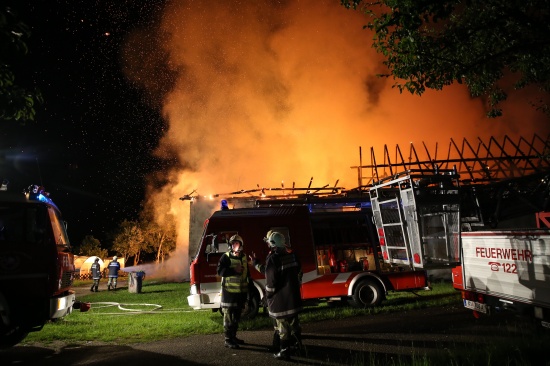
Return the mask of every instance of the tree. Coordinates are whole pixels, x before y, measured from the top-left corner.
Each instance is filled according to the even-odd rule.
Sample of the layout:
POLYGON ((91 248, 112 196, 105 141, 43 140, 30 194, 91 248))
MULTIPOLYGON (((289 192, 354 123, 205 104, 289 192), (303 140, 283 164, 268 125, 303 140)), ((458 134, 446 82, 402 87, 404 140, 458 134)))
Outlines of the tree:
POLYGON ((169 253, 175 249, 176 245, 175 230, 167 230, 152 221, 145 221, 143 228, 145 239, 149 247, 156 251, 155 260, 157 264, 164 260, 169 253))
POLYGON ((130 257, 134 257, 134 262, 135 264, 139 263, 141 252, 146 249, 147 243, 144 239, 144 234, 138 222, 134 221, 124 220, 120 225, 118 234, 115 235, 112 249, 121 255, 124 259, 126 263, 130 257))
POLYGON ((86 256, 96 256, 100 258, 107 258, 109 252, 105 249, 102 249, 101 246, 100 241, 91 235, 87 235, 82 241, 79 247, 79 255, 86 256))
POLYGON ((22 122, 35 119, 35 103, 42 103, 42 96, 39 90, 35 88, 21 86, 16 81, 16 75, 12 66, 18 64, 23 56, 27 55, 28 51, 26 40, 30 35, 30 31, 27 25, 17 19, 17 14, 9 7, 3 7, 0 11, 0 120, 16 120, 22 122))
MULTIPOLYGON (((400 91, 407 90, 412 93, 420 95, 427 89, 439 90, 455 82, 466 84, 472 96, 486 96, 490 109, 487 116, 494 117, 503 114, 499 104, 507 98, 507 81, 511 80, 512 88, 519 89, 534 85, 546 99, 550 91, 550 2, 542 0, 383 0, 372 2, 360 0, 341 0, 341 4, 350 9, 361 10, 371 18, 365 27, 374 32, 373 47, 386 58, 384 62, 390 73, 382 76, 393 77, 400 91)), ((541 99, 533 102, 535 107, 549 114, 548 103, 541 99)))

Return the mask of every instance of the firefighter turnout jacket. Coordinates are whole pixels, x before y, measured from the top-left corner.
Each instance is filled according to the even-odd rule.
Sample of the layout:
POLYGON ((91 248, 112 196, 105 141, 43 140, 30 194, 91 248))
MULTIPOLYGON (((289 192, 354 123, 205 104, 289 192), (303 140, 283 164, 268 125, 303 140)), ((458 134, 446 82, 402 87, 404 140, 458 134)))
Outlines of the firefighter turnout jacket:
POLYGON ((94 262, 91 266, 92 279, 97 280, 99 280, 101 277, 101 271, 99 262, 94 262))
POLYGON ((269 316, 276 319, 280 319, 293 317, 303 310, 300 290, 302 273, 300 261, 295 254, 286 250, 285 248, 277 248, 268 255, 265 266, 266 286, 266 291, 269 316))
POLYGON ((247 298, 248 291, 249 277, 247 258, 243 251, 236 255, 234 255, 232 251, 229 251, 222 255, 218 263, 217 274, 222 277, 221 285, 222 289, 221 308, 239 308, 243 306, 247 298), (238 273, 235 269, 240 265, 242 272, 238 273))
POLYGON ((114 260, 110 262, 108 266, 108 277, 113 278, 117 278, 118 276, 118 272, 120 269, 120 265, 118 261, 114 260))

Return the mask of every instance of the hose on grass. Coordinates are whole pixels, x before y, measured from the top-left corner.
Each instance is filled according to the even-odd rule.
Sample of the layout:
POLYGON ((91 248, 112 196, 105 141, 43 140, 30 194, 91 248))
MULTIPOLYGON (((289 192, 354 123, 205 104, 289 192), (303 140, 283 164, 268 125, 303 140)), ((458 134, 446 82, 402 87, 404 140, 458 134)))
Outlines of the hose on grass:
MULTIPOLYGON (((159 314, 176 313, 193 312, 197 310, 177 309, 166 309, 160 312, 159 310, 164 308, 161 305, 144 303, 138 304, 129 304, 114 302, 89 302, 91 303, 84 303, 87 304, 89 310, 97 310, 112 307, 117 307, 121 312, 97 312, 94 314, 105 315, 125 315, 148 314, 159 314), (137 309, 134 307, 146 307, 146 309, 137 309)), ((89 311, 82 309, 82 302, 81 307, 81 311, 89 311)))

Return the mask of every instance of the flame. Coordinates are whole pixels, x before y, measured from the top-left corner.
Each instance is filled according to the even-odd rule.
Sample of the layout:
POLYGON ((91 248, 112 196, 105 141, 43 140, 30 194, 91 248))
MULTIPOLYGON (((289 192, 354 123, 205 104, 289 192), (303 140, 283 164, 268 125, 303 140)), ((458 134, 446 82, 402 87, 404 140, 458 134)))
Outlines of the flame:
POLYGON ((311 176, 318 187, 338 180, 343 187, 352 188, 357 185, 357 173, 349 167, 359 164, 359 146, 381 150, 384 144, 403 144, 425 141, 428 145, 454 138, 474 139, 479 136, 528 136, 547 128, 544 118, 528 107, 523 94, 512 95, 504 118, 490 120, 486 118, 483 101, 471 98, 464 85, 453 85, 439 92, 428 91, 421 97, 403 93, 392 87, 393 80, 377 78, 376 74, 384 71, 381 59, 370 46, 372 35, 362 28, 367 21, 360 12, 346 10, 337 1, 299 0, 286 2, 262 1, 225 1, 216 3, 173 0, 164 8, 160 21, 146 29, 136 30, 129 38, 124 51, 127 77, 162 100, 162 111, 169 127, 160 141, 156 155, 177 159, 178 167, 164 173, 166 185, 150 184, 147 202, 154 206, 158 221, 175 220, 178 226, 178 246, 184 259, 177 259, 179 276, 188 277, 187 255, 188 237, 188 206, 177 198, 195 189, 202 195, 257 187, 274 187, 286 179, 295 182, 297 187, 306 187, 311 176), (173 77, 169 92, 161 92, 167 85, 159 85, 158 66, 169 69, 173 77), (155 42, 151 42, 151 33, 156 34, 155 42))

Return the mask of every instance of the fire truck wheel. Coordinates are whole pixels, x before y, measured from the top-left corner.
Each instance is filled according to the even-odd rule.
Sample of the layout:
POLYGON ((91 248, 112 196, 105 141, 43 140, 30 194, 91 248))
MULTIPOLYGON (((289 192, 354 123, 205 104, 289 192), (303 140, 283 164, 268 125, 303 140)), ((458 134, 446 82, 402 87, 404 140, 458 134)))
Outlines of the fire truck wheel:
POLYGON ((370 307, 379 305, 383 299, 383 294, 380 286, 374 281, 370 279, 366 279, 361 281, 355 286, 352 297, 353 305, 360 307, 370 307))
POLYGON ((0 337, 0 349, 4 349, 9 348, 19 343, 27 336, 28 332, 21 329, 22 328, 16 327, 9 330, 2 327, 2 333, 0 337))

